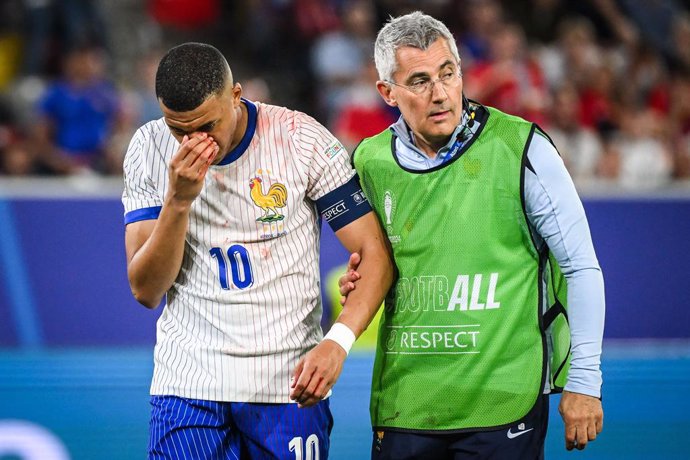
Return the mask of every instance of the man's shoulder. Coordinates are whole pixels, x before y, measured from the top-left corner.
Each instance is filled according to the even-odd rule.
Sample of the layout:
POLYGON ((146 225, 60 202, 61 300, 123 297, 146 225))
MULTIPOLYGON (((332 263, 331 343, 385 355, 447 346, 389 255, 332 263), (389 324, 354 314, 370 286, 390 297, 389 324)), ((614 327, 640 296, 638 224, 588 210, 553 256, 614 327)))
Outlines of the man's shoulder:
POLYGON ((494 119, 499 118, 503 121, 510 123, 523 124, 531 124, 533 123, 519 116, 505 112, 495 107, 482 105, 484 106, 480 106, 487 110, 490 118, 493 117, 494 119))
POLYGON ((389 146, 392 139, 393 134, 390 128, 386 128, 386 129, 372 136, 362 139, 353 151, 353 155, 356 152, 362 154, 362 152, 374 152, 378 151, 382 147, 389 146))

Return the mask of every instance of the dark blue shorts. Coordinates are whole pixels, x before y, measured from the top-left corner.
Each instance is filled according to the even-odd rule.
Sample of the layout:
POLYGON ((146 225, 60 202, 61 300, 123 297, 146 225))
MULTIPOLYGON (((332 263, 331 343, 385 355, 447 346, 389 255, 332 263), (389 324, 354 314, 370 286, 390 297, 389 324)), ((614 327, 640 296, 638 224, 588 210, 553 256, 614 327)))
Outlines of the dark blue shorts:
POLYGON ((547 429, 549 408, 547 395, 543 395, 539 404, 532 413, 512 426, 497 430, 451 434, 434 434, 394 431, 374 431, 371 460, 542 460, 544 456, 544 445, 547 429))
POLYGON ((152 409, 148 453, 148 459, 230 460, 243 459, 327 459, 333 422, 327 398, 314 407, 299 409, 296 404, 270 404, 217 402, 189 399, 172 396, 151 396, 152 409))

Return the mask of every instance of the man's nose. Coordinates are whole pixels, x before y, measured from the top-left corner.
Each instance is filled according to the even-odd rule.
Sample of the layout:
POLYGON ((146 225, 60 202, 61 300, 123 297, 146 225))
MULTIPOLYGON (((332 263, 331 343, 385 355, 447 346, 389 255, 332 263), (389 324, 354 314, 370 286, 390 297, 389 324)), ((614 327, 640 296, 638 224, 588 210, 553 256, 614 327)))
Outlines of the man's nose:
POLYGON ((440 101, 444 100, 448 98, 448 89, 439 81, 434 81, 433 85, 431 89, 432 101, 440 101))

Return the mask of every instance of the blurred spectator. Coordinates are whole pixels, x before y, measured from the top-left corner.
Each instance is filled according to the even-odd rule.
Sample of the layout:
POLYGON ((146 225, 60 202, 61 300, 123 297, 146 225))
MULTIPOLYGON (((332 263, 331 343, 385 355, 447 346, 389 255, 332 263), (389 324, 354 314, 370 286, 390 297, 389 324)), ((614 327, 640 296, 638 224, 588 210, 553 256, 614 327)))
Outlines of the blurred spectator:
POLYGON ((627 84, 622 87, 622 99, 625 104, 632 105, 641 105, 654 110, 661 115, 666 116, 670 110, 669 89, 669 77, 666 64, 661 55, 647 46, 639 46, 632 51, 628 59, 628 63, 624 71, 626 76, 627 84))
POLYGON ((678 73, 671 82, 671 87, 669 96, 670 104, 668 124, 673 137, 672 140, 676 148, 674 154, 674 174, 677 179, 686 179, 690 178, 690 70, 686 73, 678 73))
POLYGON ((669 183, 673 174, 673 160, 663 119, 653 111, 629 107, 621 113, 621 129, 614 139, 609 155, 616 158, 610 158, 610 170, 604 172, 619 185, 627 189, 633 190, 657 188, 669 183))
POLYGON ((0 175, 29 175, 35 173, 35 161, 30 151, 26 149, 17 128, 16 119, 9 101, 5 97, 0 97, 0 175))
POLYGON ((119 127, 120 105, 117 92, 112 83, 104 77, 104 58, 102 49, 84 45, 68 52, 64 59, 63 78, 49 85, 38 103, 38 121, 35 127, 35 150, 40 160, 56 173, 71 174, 86 172, 108 172, 107 146, 113 136, 119 127))
POLYGON ((501 25, 491 38, 490 47, 490 59, 478 62, 468 70, 468 77, 465 81, 465 89, 467 96, 511 114, 517 115, 534 122, 544 124, 549 100, 549 93, 543 73, 537 61, 529 55, 523 32, 515 23, 501 25))
POLYGON ((106 27, 97 0, 24 0, 27 30, 26 47, 24 54, 24 75, 54 75, 58 73, 62 55, 83 43, 89 43, 103 48, 107 47, 106 27))
POLYGON ((670 119, 669 123, 672 130, 682 136, 690 135, 690 71, 686 73, 678 73, 671 82, 671 87, 669 97, 670 104, 669 113, 670 119))
POLYGON ((623 46, 634 46, 638 43, 639 37, 639 31, 628 17, 625 16, 619 7, 616 0, 590 0, 586 2, 576 2, 580 4, 588 5, 593 9, 592 12, 596 13, 596 18, 600 20, 600 31, 605 30, 611 43, 617 43, 623 46))
POLYGON ((672 62, 676 68, 683 72, 690 73, 690 13, 685 12, 676 17, 673 23, 672 32, 673 51, 672 58, 672 62))
POLYGON ((154 50, 140 56, 134 66, 135 73, 124 88, 119 91, 117 107, 118 107, 117 120, 108 141, 105 146, 105 152, 102 171, 111 174, 121 174, 124 158, 129 142, 136 129, 149 121, 159 119, 162 115, 155 92, 155 76, 159 61, 162 56, 161 52, 154 50))
POLYGON ((595 131, 579 124, 579 99, 577 91, 573 83, 565 82, 554 94, 549 134, 554 142, 576 184, 581 185, 590 183, 595 179, 598 165, 601 159, 603 147, 595 131))
POLYGON ((21 3, 17 0, 6 0, 0 4, 0 90, 5 91, 17 76, 20 67, 22 56, 21 52, 22 44, 22 35, 23 30, 20 17, 21 3))
POLYGON ((617 82, 616 75, 610 63, 606 62, 601 62, 597 67, 593 68, 585 87, 581 89, 580 94, 581 107, 580 108, 580 122, 583 126, 601 131, 617 124, 616 112, 617 88, 617 82))
POLYGON ((240 82, 242 86, 242 96, 248 100, 261 102, 270 104, 272 103, 270 89, 267 82, 260 76, 256 76, 246 79, 244 79, 240 82))
POLYGON ((538 58, 550 88, 555 88, 563 82, 566 78, 575 83, 578 89, 584 88, 591 74, 592 70, 602 62, 602 50, 597 46, 595 30, 590 21, 586 18, 577 16, 566 19, 558 25, 557 40, 538 49, 538 58))
POLYGON ((309 40, 314 40, 337 29, 341 26, 336 2, 329 0, 294 0, 294 17, 296 28, 302 38, 309 40))
POLYGON ((345 98, 345 102, 333 123, 334 134, 351 153, 362 139, 372 136, 384 130, 397 119, 397 114, 387 106, 376 90, 376 83, 378 75, 374 62, 370 60, 364 68, 357 82, 349 88, 345 98))
POLYGON ((215 22, 219 16, 220 8, 220 4, 219 0, 150 0, 148 6, 150 15, 161 25, 176 28, 182 30, 196 30, 207 27, 215 22))
POLYGON ((149 121, 160 118, 162 115, 155 91, 155 77, 159 61, 163 54, 161 51, 153 50, 140 57, 135 66, 136 72, 131 81, 132 85, 129 89, 128 96, 130 100, 130 110, 133 111, 133 120, 132 124, 135 129, 149 121))
POLYGON ((324 35, 315 40, 312 51, 312 68, 317 81, 317 89, 319 104, 318 115, 325 120, 327 125, 331 125, 333 117, 342 107, 349 87, 354 84, 368 62, 373 59, 373 48, 375 37, 374 10, 370 0, 354 0, 344 5, 342 13, 342 28, 324 35))
MULTIPOLYGON (((658 54, 669 57, 673 54, 674 43, 673 45, 672 31, 674 20, 681 12, 681 6, 674 0, 658 0, 650 1, 628 0, 618 0, 622 11, 626 13, 639 31, 641 42, 656 50, 658 54)), ((686 42, 686 48, 690 43, 686 42)))
POLYGON ((26 143, 22 142, 11 142, 5 147, 0 147, 0 174, 10 176, 26 176, 39 174, 39 170, 32 151, 28 149, 26 143))
POLYGON ((455 17, 459 18, 459 24, 450 26, 458 39, 458 48, 465 67, 471 66, 477 61, 485 61, 490 59, 490 48, 491 38, 503 24, 503 8, 497 0, 468 0, 464 2, 458 2, 455 11, 455 17))
POLYGON ((573 12, 569 8, 568 2, 564 0, 514 0, 509 2, 505 2, 505 7, 507 10, 507 16, 519 23, 525 32, 528 40, 531 44, 538 44, 551 43, 557 40, 559 25, 565 17, 572 16, 573 12))

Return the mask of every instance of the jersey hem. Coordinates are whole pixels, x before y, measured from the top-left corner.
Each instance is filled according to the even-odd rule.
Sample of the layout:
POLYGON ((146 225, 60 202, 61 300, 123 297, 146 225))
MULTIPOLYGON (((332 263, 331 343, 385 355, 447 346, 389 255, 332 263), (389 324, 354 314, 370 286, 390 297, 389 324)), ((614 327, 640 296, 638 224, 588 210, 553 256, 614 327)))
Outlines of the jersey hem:
POLYGON ((125 225, 139 221, 146 220, 154 220, 158 218, 161 212, 162 206, 154 206, 156 207, 143 208, 131 211, 126 213, 124 217, 124 221, 125 225))

